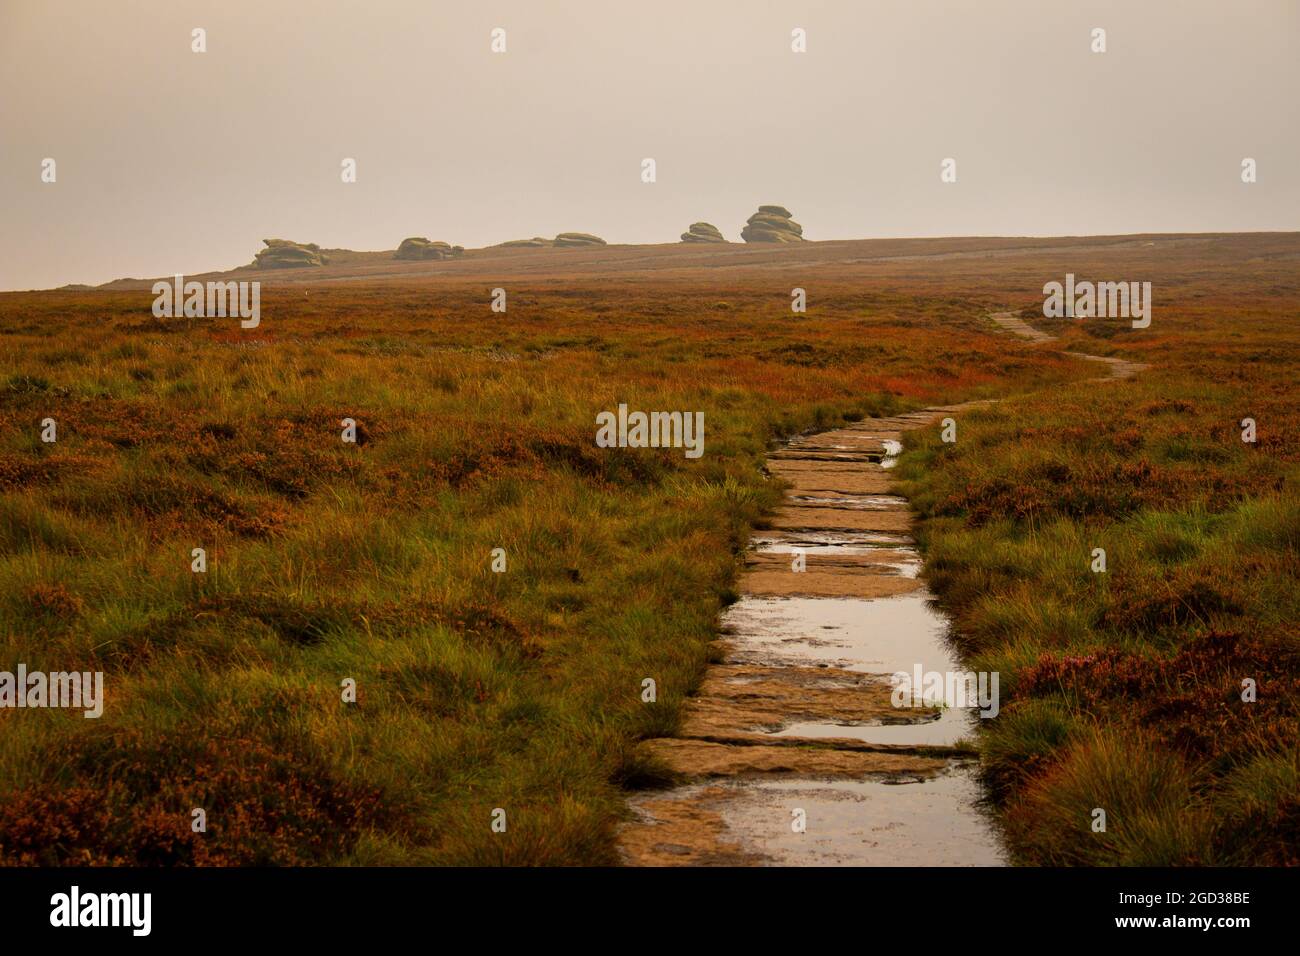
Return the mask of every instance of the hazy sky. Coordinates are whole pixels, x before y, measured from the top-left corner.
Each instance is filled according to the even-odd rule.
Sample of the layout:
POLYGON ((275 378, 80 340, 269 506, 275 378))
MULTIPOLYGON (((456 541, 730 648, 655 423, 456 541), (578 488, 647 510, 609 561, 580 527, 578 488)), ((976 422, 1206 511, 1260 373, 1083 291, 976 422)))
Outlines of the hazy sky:
POLYGON ((567 230, 592 231, 613 242, 671 242, 694 220, 712 221, 732 240, 758 203, 786 204, 812 239, 947 235, 1046 235, 1173 231, 1295 230, 1300 227, 1300 0, 1144 0, 1140 2, 872 0, 764 2, 760 0, 350 0, 0 0, 0 290, 220 269, 248 263, 266 236, 358 249, 388 249, 410 234, 472 246, 567 230), (1258 160, 1258 183, 1239 179, 1243 156, 1258 160), (957 159, 957 184, 939 182, 944 157, 957 159), (1093 27, 1107 29, 1107 53, 1090 52, 1093 27), (207 29, 207 53, 191 53, 192 28, 207 29), (507 30, 507 53, 489 50, 493 27, 507 30), (358 182, 339 180, 344 157, 357 159, 358 182), (791 53, 791 30, 807 30, 807 53, 791 53), (644 157, 657 160, 657 183, 640 182, 644 157), (57 161, 57 183, 40 182, 44 158, 57 161))

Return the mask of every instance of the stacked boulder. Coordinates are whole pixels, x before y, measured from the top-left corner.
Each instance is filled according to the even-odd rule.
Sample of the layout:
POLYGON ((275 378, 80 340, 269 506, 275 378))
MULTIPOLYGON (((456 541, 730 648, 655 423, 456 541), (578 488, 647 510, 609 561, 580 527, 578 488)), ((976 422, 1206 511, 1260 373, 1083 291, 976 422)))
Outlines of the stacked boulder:
POLYGON ((746 242, 804 242, 801 225, 791 219, 792 214, 782 206, 774 205, 761 205, 756 213, 748 218, 747 224, 742 230, 741 237, 746 242))
POLYGON ((465 249, 461 246, 454 246, 442 241, 432 241, 424 237, 410 237, 403 240, 393 257, 400 260, 438 260, 454 258, 462 254, 465 249))
POLYGON ((301 244, 281 239, 264 239, 266 248, 257 252, 253 265, 259 268, 289 268, 323 266, 329 261, 316 243, 301 244))
POLYGON ((553 243, 557 247, 590 247, 607 245, 606 241, 599 237, 589 234, 574 232, 565 232, 557 235, 553 243))
POLYGON ((682 242, 703 243, 723 243, 727 242, 715 225, 705 222, 697 222, 691 224, 687 232, 683 233, 680 238, 682 242))

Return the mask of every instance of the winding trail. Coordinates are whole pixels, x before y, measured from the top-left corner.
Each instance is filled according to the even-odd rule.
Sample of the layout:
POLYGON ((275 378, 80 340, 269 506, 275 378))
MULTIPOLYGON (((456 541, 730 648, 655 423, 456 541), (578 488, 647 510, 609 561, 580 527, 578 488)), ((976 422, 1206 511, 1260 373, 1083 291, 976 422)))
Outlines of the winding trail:
MULTIPOLYGON (((755 536, 741 580, 742 598, 723 614, 721 662, 710 667, 697 695, 690 699, 679 736, 645 741, 639 747, 687 781, 673 789, 640 793, 630 801, 635 817, 620 833, 620 854, 629 865, 999 865, 1005 862, 994 828, 979 806, 974 750, 963 743, 977 719, 972 709, 895 708, 888 676, 898 671, 951 673, 963 669, 947 639, 948 622, 934 610, 922 581, 908 500, 896 494, 890 470, 905 433, 987 402, 976 402, 868 420, 795 440, 768 456, 768 471, 791 486, 769 527, 755 536)), ((1007 312, 990 316, 1000 327, 1036 343, 1056 340, 1007 312)), ((1128 378, 1145 366, 1119 359, 1066 353, 1108 364, 1111 378, 1128 378)))
MULTIPOLYGON (((992 313, 990 317, 1000 327, 1036 344, 1057 341, 1057 337, 1032 327, 1012 312, 992 313)), ((1080 359, 1104 363, 1110 367, 1110 378, 1123 379, 1129 378, 1148 367, 1145 363, 1139 363, 1114 357, 1100 356, 1067 350, 1063 354, 1080 359)))

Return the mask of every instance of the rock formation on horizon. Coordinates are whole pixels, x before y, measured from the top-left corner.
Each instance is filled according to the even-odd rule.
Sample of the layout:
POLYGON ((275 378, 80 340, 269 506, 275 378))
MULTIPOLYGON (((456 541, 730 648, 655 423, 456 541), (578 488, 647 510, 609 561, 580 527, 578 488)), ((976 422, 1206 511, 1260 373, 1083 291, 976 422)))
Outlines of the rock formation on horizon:
POLYGON ((716 226, 706 222, 696 222, 691 224, 687 232, 681 234, 681 242, 712 243, 726 243, 726 240, 716 226))
POLYGON ((804 242, 801 225, 793 221, 788 210, 778 205, 761 205, 756 213, 749 218, 741 233, 742 239, 746 242, 804 242))
POLYGON ((593 247, 607 245, 606 240, 591 234, 576 232, 559 233, 553 240, 540 236, 536 236, 530 239, 522 239, 512 240, 500 243, 498 247, 507 248, 593 247))
POLYGON ((260 250, 255 256, 253 265, 259 268, 288 268, 321 266, 329 262, 328 257, 322 254, 319 245, 312 243, 303 244, 281 239, 264 239, 265 249, 260 250))
POLYGON ((464 252, 464 247, 451 245, 443 241, 432 241, 424 237, 410 237, 403 240, 394 255, 394 259, 409 260, 439 260, 457 257, 464 252))
POLYGON ((556 235, 554 242, 555 247, 581 247, 602 246, 607 244, 605 240, 595 235, 577 232, 564 232, 556 235))

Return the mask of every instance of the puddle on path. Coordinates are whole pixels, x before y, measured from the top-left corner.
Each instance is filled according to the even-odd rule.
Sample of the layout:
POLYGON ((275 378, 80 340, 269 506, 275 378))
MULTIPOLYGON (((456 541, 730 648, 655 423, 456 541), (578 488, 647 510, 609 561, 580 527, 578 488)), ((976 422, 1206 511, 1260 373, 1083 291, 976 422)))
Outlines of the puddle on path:
MULTIPOLYGON (((716 820, 730 853, 712 862, 789 866, 998 866, 1006 863, 994 826, 977 804, 981 791, 970 766, 955 762, 935 776, 853 779, 742 779, 694 785, 634 802, 634 808, 653 801, 658 815, 671 816, 666 808, 676 801, 716 820), (794 830, 797 810, 803 810, 804 832, 794 830)), ((699 847, 668 842, 658 847, 669 860, 680 856, 683 862, 699 862, 699 847)))
POLYGON ((863 553, 882 546, 894 548, 906 547, 915 552, 914 542, 908 535, 883 532, 837 532, 793 531, 780 535, 758 535, 751 539, 752 549, 757 552, 789 553, 796 547, 806 549, 822 549, 827 553, 863 553))
POLYGON ((924 671, 949 672, 958 666, 947 640, 948 621, 931 606, 929 592, 922 590, 905 595, 878 599, 838 598, 768 598, 745 596, 722 615, 723 630, 734 649, 729 656, 734 662, 794 666, 833 666, 856 672, 891 674, 898 671, 911 673, 918 662, 924 671))
POLYGON ((719 811, 729 831, 751 850, 781 865, 973 866, 1002 864, 1004 860, 994 829, 983 813, 972 809, 980 796, 978 784, 969 769, 954 768, 932 779, 904 783, 878 780, 764 781, 750 784, 741 798, 721 803, 719 811), (795 808, 805 811, 806 832, 796 833, 791 826, 795 808))
POLYGON ((876 744, 916 746, 952 746, 964 739, 973 738, 978 718, 970 708, 946 707, 934 710, 932 719, 916 722, 860 724, 846 724, 819 722, 794 722, 769 735, 773 737, 791 737, 821 739, 851 739, 876 744))
POLYGON ((894 510, 908 506, 905 498, 889 495, 848 495, 835 497, 810 495, 793 495, 786 499, 802 506, 812 506, 819 505, 828 507, 855 510, 894 510))

